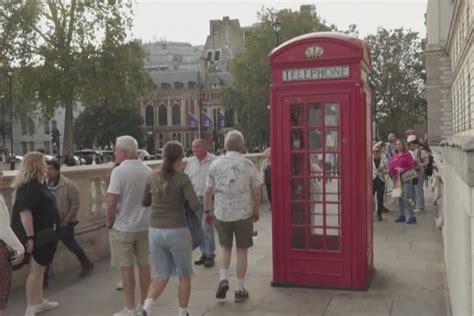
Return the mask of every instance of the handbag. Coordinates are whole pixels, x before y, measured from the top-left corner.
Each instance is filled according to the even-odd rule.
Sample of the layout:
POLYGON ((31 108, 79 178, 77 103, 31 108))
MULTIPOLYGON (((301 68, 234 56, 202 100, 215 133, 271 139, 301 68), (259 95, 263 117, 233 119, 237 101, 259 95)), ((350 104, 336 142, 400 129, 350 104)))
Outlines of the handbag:
POLYGON ((415 169, 411 169, 402 173, 401 177, 403 182, 407 182, 419 177, 415 169))
POLYGON ((400 176, 397 176, 395 179, 393 188, 392 189, 391 194, 392 198, 397 199, 401 198, 402 196, 402 186, 400 176))
POLYGON ((35 235, 35 246, 41 247, 54 244, 58 242, 59 240, 58 235, 54 227, 49 227, 39 230, 35 235))
POLYGON ((193 250, 197 248, 202 243, 203 239, 203 232, 201 223, 195 212, 188 207, 185 206, 185 213, 188 226, 191 234, 192 240, 192 248, 193 250))

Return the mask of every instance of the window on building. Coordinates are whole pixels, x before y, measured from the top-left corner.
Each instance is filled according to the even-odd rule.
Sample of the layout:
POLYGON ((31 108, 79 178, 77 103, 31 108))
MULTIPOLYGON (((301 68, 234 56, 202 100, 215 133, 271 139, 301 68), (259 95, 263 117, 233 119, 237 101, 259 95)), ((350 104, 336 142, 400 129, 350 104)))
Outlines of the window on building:
POLYGON ((214 54, 214 59, 215 61, 219 61, 220 57, 220 50, 216 50, 214 54))
POLYGON ((162 83, 161 84, 161 90, 171 90, 171 85, 169 83, 165 82, 164 82, 162 83))
POLYGON ((28 143, 26 142, 21 142, 22 150, 22 154, 24 155, 28 153, 28 143))
POLYGON ((44 132, 46 135, 50 134, 50 125, 49 121, 48 121, 44 123, 44 132))
POLYGON ((148 105, 145 110, 145 125, 148 126, 154 126, 154 109, 152 105, 148 105))
POLYGON ((49 141, 45 141, 43 145, 44 145, 44 148, 47 154, 50 154, 51 152, 51 142, 49 141))
POLYGON ((21 130, 22 135, 27 135, 28 133, 27 126, 27 122, 26 118, 23 118, 20 120, 21 130))
POLYGON ((158 113, 159 115, 159 126, 167 126, 168 124, 167 110, 167 106, 163 104, 162 103, 159 107, 158 113))
POLYGON ((207 61, 212 61, 212 51, 208 51, 207 54, 207 61))
POLYGON ((179 90, 184 89, 184 83, 180 82, 175 82, 174 84, 174 88, 175 90, 179 90))
POLYGON ((34 122, 32 118, 27 118, 28 122, 28 129, 29 135, 34 135, 35 133, 35 126, 34 122))
POLYGON ((178 104, 174 104, 172 107, 172 124, 173 126, 177 126, 181 125, 181 110, 179 105, 178 104))
POLYGON ((29 151, 34 151, 35 149, 35 143, 33 142, 29 142, 29 151))
POLYGON ((188 89, 196 89, 197 87, 197 83, 193 81, 189 81, 188 84, 188 89))

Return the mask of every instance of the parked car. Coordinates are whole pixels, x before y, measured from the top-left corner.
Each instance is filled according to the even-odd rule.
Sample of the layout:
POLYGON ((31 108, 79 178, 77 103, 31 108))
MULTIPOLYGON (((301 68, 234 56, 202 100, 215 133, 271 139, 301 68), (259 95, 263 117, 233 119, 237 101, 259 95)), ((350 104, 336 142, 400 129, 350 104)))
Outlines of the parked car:
POLYGON ((144 161, 153 160, 155 159, 155 156, 149 154, 148 151, 147 151, 143 149, 138 149, 137 156, 140 160, 144 161))
POLYGON ((106 163, 115 161, 115 157, 114 152, 113 150, 101 150, 100 153, 102 158, 105 164, 106 163))
POLYGON ((103 158, 99 151, 94 150, 90 149, 84 149, 75 152, 74 155, 80 157, 80 158, 85 160, 85 164, 89 165, 92 164, 92 163, 95 158, 95 164, 99 164, 103 163, 103 158))

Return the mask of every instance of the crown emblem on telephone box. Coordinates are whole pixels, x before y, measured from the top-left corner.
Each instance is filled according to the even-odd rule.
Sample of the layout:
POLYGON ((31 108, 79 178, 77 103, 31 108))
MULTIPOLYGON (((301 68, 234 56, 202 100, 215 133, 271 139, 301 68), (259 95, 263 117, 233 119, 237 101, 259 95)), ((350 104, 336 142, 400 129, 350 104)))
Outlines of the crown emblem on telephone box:
POLYGON ((324 49, 322 47, 315 45, 309 47, 305 50, 305 54, 307 58, 321 58, 324 53, 324 49))

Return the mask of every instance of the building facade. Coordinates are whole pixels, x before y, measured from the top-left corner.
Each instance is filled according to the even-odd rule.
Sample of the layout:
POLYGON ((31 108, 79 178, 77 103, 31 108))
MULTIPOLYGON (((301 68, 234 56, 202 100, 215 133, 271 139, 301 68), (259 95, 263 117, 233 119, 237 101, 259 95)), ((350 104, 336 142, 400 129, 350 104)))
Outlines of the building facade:
POLYGON ((169 140, 176 140, 181 142, 185 148, 190 148, 193 140, 199 137, 203 138, 208 142, 209 148, 216 149, 222 145, 223 134, 233 121, 233 111, 225 108, 221 100, 222 88, 231 81, 229 66, 235 55, 239 53, 243 42, 243 33, 238 20, 232 20, 225 16, 222 20, 210 20, 210 33, 204 46, 193 46, 188 43, 168 42, 163 40, 159 42, 144 44, 145 49, 149 55, 146 67, 155 85, 155 89, 148 98, 142 100, 142 113, 145 119, 145 126, 148 136, 147 144, 152 144, 153 150, 160 148, 169 140))
POLYGON ((427 78, 426 89, 428 104, 428 135, 435 157, 439 172, 435 178, 439 192, 440 210, 437 225, 442 231, 447 279, 452 315, 474 315, 473 296, 474 292, 474 125, 473 82, 471 78, 474 70, 474 30, 473 26, 474 20, 473 8, 474 0, 429 0, 427 11, 427 36, 426 59, 427 78))

